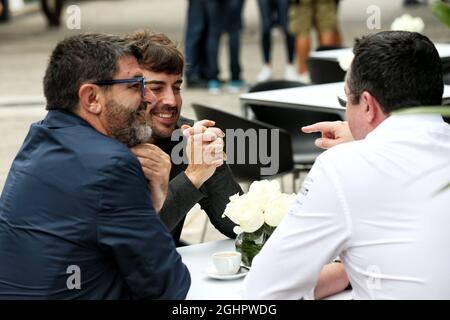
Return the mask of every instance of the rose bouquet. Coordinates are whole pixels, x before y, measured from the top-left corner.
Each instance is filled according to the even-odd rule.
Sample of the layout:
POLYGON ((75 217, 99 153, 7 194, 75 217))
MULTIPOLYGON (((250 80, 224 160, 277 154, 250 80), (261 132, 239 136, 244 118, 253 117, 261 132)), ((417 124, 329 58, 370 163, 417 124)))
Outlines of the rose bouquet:
POLYGON ((259 251, 286 214, 295 199, 296 194, 286 194, 281 192, 279 183, 275 181, 262 180, 253 182, 249 188, 249 192, 240 196, 237 194, 232 196, 224 212, 223 216, 227 217, 237 225, 234 230, 237 235, 236 244, 236 249, 242 253, 242 258, 245 265, 250 266, 253 258, 259 251))

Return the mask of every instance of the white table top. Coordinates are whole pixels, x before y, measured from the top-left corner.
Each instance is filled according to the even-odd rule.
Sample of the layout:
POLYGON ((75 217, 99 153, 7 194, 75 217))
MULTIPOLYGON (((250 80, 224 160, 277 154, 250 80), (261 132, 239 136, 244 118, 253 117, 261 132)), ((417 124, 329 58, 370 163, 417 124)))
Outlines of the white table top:
MULTIPOLYGON (((333 83, 284 89, 257 92, 241 94, 240 99, 242 107, 245 109, 248 104, 261 105, 265 105, 296 108, 308 109, 316 111, 318 107, 326 111, 333 111, 345 117, 345 109, 339 105, 337 98, 338 95, 345 99, 344 86, 344 82, 336 82, 338 83, 333 83)), ((446 98, 450 97, 450 85, 445 85, 443 97, 446 98)))
POLYGON ((315 109, 318 107, 336 111, 344 114, 346 109, 340 106, 337 99, 337 94, 345 99, 344 82, 336 82, 338 83, 333 83, 300 87, 295 88, 283 89, 241 94, 240 99, 242 104, 273 105, 291 107, 311 107, 315 109))
MULTIPOLYGON (((342 55, 347 54, 352 52, 352 48, 341 48, 343 49, 338 49, 319 51, 314 51, 310 52, 310 57, 327 59, 332 60, 336 60, 342 55)), ((441 58, 449 58, 450 56, 450 44, 444 43, 436 43, 435 46, 441 58)))
MULTIPOLYGON (((243 289, 243 278, 232 280, 218 280, 210 278, 203 271, 213 267, 211 255, 215 252, 220 251, 235 251, 234 240, 223 240, 212 242, 176 248, 182 257, 183 261, 187 266, 190 272, 191 278, 191 286, 186 299, 191 300, 241 300, 243 289)), ((351 293, 347 291, 328 298, 331 300, 346 300, 351 299, 351 293)))

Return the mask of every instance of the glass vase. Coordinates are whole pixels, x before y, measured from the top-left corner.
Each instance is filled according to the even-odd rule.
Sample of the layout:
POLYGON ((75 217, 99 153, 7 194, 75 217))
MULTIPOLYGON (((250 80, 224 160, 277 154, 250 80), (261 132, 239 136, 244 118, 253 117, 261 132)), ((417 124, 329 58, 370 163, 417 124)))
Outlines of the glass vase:
POLYGON ((275 229, 275 227, 272 227, 266 224, 264 224, 261 228, 254 232, 250 233, 244 232, 237 235, 235 242, 236 251, 241 252, 242 256, 242 262, 244 266, 250 267, 252 263, 253 258, 257 255, 275 229))

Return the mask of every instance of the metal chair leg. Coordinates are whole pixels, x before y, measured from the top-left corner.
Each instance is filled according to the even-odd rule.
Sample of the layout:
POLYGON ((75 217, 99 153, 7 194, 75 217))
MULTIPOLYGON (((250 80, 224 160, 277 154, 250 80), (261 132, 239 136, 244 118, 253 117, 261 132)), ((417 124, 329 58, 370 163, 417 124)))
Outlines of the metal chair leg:
POLYGON ((280 177, 281 183, 280 182, 281 188, 281 192, 284 193, 285 191, 284 176, 284 175, 280 177))
POLYGON ((204 225, 202 231, 201 237, 200 239, 200 243, 203 243, 205 240, 207 230, 209 219, 207 215, 205 213, 205 220, 204 225))

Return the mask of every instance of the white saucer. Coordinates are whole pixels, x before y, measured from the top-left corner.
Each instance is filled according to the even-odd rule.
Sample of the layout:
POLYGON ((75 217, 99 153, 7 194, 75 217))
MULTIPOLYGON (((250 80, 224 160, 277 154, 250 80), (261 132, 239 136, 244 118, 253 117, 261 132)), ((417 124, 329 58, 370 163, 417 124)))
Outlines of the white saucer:
POLYGON ((247 274, 249 270, 247 268, 241 267, 236 274, 224 275, 219 275, 215 269, 216 268, 211 268, 204 271, 205 274, 210 277, 215 279, 222 280, 228 280, 237 279, 243 277, 247 274))

